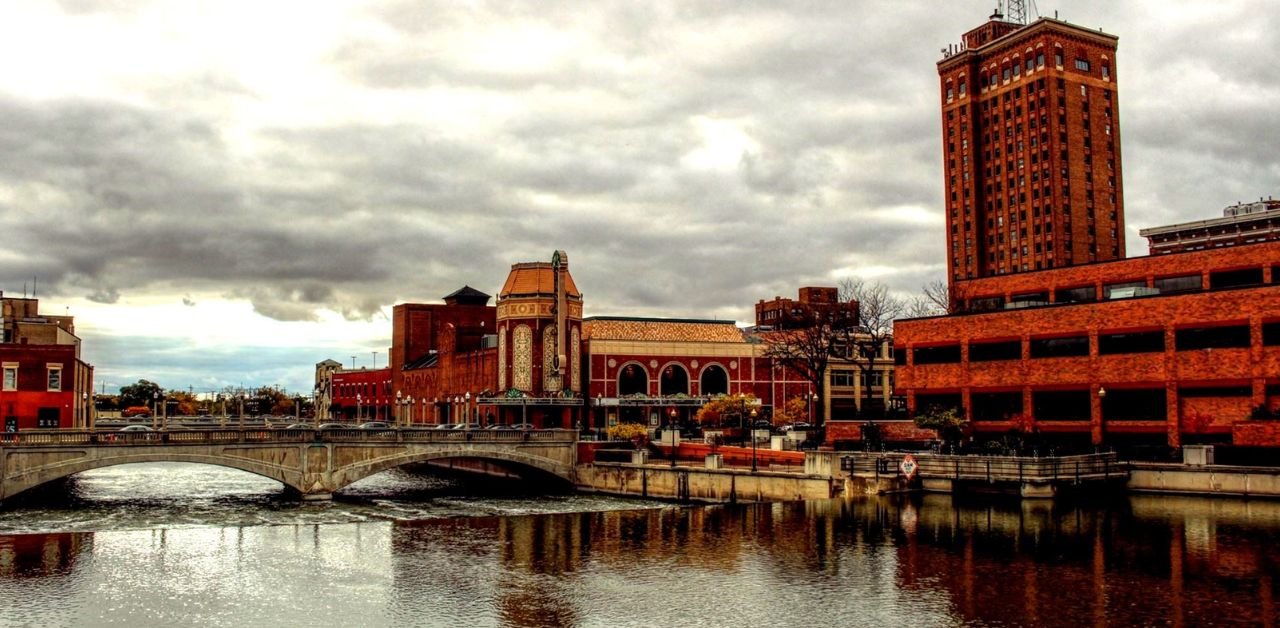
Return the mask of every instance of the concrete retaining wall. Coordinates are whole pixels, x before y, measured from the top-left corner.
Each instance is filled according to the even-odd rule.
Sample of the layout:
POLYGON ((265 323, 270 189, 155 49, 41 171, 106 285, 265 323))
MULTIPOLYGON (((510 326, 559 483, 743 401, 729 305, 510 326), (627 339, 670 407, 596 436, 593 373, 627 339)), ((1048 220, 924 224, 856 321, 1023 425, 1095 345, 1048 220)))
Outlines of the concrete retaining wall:
POLYGON ((1190 467, 1185 465, 1169 464, 1131 463, 1127 487, 1130 491, 1212 495, 1253 496, 1280 497, 1280 468, 1260 468, 1221 466, 1190 467))
POLYGON ((673 468, 662 464, 641 465, 598 462, 594 464, 578 465, 576 471, 578 490, 586 491, 690 501, 719 502, 752 501, 783 501, 813 499, 824 499, 843 494, 845 490, 844 479, 789 473, 777 473, 762 471, 754 474, 740 469, 710 469, 681 466, 673 468))

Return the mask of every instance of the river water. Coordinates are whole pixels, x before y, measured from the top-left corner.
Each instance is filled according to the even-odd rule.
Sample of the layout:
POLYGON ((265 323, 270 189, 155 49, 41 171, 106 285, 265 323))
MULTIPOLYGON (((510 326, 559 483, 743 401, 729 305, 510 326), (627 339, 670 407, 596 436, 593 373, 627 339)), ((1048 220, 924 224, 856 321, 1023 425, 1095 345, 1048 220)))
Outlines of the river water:
POLYGON ((682 506, 598 496, 543 495, 528 487, 469 484, 429 473, 398 471, 381 474, 352 486, 333 503, 298 503, 283 497, 281 485, 241 472, 206 466, 156 463, 90 471, 0 508, 0 626, 946 626, 1275 626, 1280 562, 1280 506, 1278 502, 1138 496, 1097 503, 1032 502, 921 496, 746 505, 682 506))

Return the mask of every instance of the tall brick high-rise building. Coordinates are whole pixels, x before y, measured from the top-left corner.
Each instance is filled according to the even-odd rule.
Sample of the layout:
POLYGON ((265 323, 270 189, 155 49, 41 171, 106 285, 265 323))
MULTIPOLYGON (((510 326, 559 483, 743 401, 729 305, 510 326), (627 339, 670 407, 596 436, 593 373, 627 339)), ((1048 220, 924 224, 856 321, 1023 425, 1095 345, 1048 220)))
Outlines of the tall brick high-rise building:
POLYGON ((941 86, 949 280, 953 285, 960 280, 1123 258, 1125 249, 1116 67, 1116 36, 1045 17, 1026 24, 1006 19, 998 10, 988 22, 964 34, 962 44, 945 49, 938 65, 941 86))

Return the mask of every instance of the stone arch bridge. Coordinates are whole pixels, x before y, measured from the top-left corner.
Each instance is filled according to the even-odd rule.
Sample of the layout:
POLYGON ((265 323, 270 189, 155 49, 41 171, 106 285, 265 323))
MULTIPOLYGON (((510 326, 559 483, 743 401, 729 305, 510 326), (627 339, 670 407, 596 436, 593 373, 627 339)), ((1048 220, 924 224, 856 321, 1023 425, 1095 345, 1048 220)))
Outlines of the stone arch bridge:
POLYGON ((577 432, 566 430, 493 430, 471 431, 417 429, 393 430, 312 430, 214 429, 164 432, 40 431, 0 434, 0 501, 40 485, 88 470, 122 464, 146 462, 178 462, 201 463, 239 469, 278 481, 307 500, 329 500, 333 493, 365 477, 403 465, 447 459, 477 459, 495 463, 519 473, 548 476, 572 483, 577 451, 577 432))

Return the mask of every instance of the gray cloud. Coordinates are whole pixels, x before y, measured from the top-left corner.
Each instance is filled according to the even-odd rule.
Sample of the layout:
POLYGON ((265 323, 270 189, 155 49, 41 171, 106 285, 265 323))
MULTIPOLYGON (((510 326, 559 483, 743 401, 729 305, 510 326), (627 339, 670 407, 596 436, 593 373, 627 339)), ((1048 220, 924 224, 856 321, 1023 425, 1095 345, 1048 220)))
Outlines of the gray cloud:
MULTIPOLYGON (((211 293, 248 301, 262 315, 286 321, 315 321, 319 309, 368 320, 396 301, 436 299, 466 283, 496 293, 510 265, 567 249, 589 313, 749 318, 755 300, 793 294, 800 285, 835 284, 833 273, 852 264, 897 269, 884 279, 905 294, 943 273, 942 192, 936 63, 939 49, 985 19, 991 3, 745 2, 452 3, 393 0, 352 9, 352 28, 319 52, 326 74, 344 87, 334 117, 242 118, 236 113, 262 104, 265 87, 214 63, 136 80, 137 99, 25 97, 23 84, 0 83, 0 248, 22 252, 0 266, 0 288, 39 277, 47 295, 83 296, 107 304, 135 295, 211 293), (512 46, 526 33, 553 33, 576 47, 563 52, 529 48, 540 63, 498 65, 449 45, 489 31, 512 46), (704 147, 702 120, 722 120, 749 139, 714 168, 688 168, 686 158, 704 147), (455 97, 478 103, 462 119, 440 115, 434 107, 455 97), (913 206, 938 219, 933 226, 888 210, 913 206), (382 115, 387 110, 421 109, 421 115, 382 115)), ((1224 205, 1280 191, 1273 109, 1279 83, 1276 18, 1259 2, 1217 7, 1210 22, 1178 18, 1197 8, 1193 1, 1116 3, 1093 0, 1076 3, 1061 17, 1121 35, 1117 66, 1130 254, 1144 251, 1137 228, 1212 216, 1224 205)), ((130 20, 150 9, 144 3, 66 1, 66 11, 130 20)))

